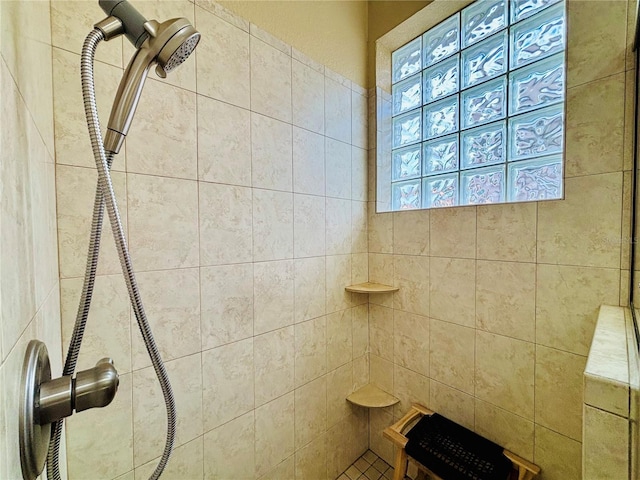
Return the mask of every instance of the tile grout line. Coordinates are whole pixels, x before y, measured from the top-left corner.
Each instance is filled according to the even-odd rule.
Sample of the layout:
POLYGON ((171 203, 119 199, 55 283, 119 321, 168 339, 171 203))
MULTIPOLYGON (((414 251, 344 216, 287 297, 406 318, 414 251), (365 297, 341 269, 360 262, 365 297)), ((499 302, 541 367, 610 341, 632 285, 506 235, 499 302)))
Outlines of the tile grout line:
MULTIPOLYGON (((200 219, 201 213, 200 176, 200 145, 199 141, 200 137, 199 133, 200 129, 200 101, 198 95, 198 57, 197 50, 194 55, 195 71, 195 88, 196 92, 195 105, 196 154, 196 162, 197 216, 198 238, 198 272, 200 335, 200 403, 202 415, 200 429, 202 433, 202 447, 203 457, 201 465, 201 472, 204 479, 204 467, 205 457, 204 452, 205 444, 204 440, 205 430, 205 396, 204 379, 205 375, 204 354, 203 319, 202 299, 203 297, 202 285, 203 281, 202 266, 202 232, 200 219)), ((194 23, 197 24, 197 9, 194 1, 193 6, 193 13, 194 23)))

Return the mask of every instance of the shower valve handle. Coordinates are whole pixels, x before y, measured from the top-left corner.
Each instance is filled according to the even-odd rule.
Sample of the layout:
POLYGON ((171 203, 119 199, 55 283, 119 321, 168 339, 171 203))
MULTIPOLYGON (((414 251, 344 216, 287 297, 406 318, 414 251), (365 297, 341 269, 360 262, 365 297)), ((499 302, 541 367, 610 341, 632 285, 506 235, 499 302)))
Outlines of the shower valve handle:
POLYGON ((103 358, 97 362, 95 367, 77 373, 76 377, 63 376, 56 379, 44 382, 40 386, 40 392, 35 407, 35 417, 40 425, 51 423, 71 415, 73 411, 80 412, 91 408, 108 406, 115 396, 119 383, 118 374, 110 358, 103 358))
POLYGON ((34 339, 27 344, 22 373, 20 406, 18 423, 19 427, 20 462, 24 480, 35 480, 43 470, 47 453, 53 422, 72 415, 74 411, 78 412, 95 407, 104 407, 112 401, 116 393, 119 382, 118 374, 110 358, 102 358, 93 368, 79 372, 74 379, 70 374, 52 380, 48 353, 45 343, 34 339))

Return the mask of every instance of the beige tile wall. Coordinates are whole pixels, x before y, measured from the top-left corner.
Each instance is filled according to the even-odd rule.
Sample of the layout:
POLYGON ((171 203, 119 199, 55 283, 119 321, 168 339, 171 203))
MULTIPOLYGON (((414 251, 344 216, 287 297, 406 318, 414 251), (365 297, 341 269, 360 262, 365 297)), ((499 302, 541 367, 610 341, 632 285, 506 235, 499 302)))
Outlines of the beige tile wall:
MULTIPOLYGON (((144 299, 172 380, 181 417, 175 453, 168 472, 168 478, 334 478, 368 444, 388 459, 393 452, 378 433, 414 401, 422 402, 542 465, 546 479, 580 478, 581 385, 577 378, 582 371, 598 304, 624 302, 628 272, 627 225, 631 132, 628 128, 633 79, 625 25, 633 14, 623 2, 570 2, 570 23, 566 201, 376 215, 374 211, 375 188, 371 174, 367 185, 367 92, 208 1, 198 5, 185 1, 143 2, 143 13, 151 17, 187 16, 206 35, 195 56, 165 81, 149 80, 126 149, 114 165, 114 179, 144 299), (351 408, 343 397, 366 381, 371 377, 402 400, 398 406, 373 413, 369 440, 367 412, 351 408), (369 299, 344 293, 343 285, 368 279, 400 285, 400 293, 369 299)), ((95 175, 84 123, 79 84, 79 49, 86 32, 101 14, 94 2, 2 2, 2 119, 16 129, 3 129, 1 384, 5 385, 0 418, 0 478, 19 477, 15 439, 18 371, 27 341, 34 336, 48 341, 54 372, 60 372, 59 310, 65 346, 71 331, 83 267, 95 175), (60 253, 60 301, 58 295, 56 227, 60 253), (29 158, 26 164, 6 159, 29 158)), ((161 398, 132 317, 114 249, 106 232, 94 306, 79 369, 108 354, 114 357, 122 376, 119 395, 109 408, 75 417, 68 423, 69 478, 145 478, 154 467, 162 445, 163 413, 161 398)), ((103 119, 132 48, 120 39, 100 47, 96 66, 98 102, 103 119)))
MULTIPOLYGON (((635 13, 635 1, 569 1, 568 6, 568 67, 565 199, 560 201, 375 214, 375 145, 370 142, 369 221, 369 278, 401 287, 394 295, 370 296, 371 379, 402 399, 398 407, 371 413, 371 448, 391 462, 393 452, 388 442, 380 438, 380 431, 405 411, 411 402, 423 403, 540 465, 543 480, 581 479, 582 403, 582 375, 600 304, 626 305, 628 298, 629 202, 625 187, 630 178, 632 137, 627 125, 632 122, 633 87, 630 20, 635 13)), ((389 108, 389 95, 379 90, 370 94, 370 122, 376 122, 376 113, 389 108)), ((380 122, 369 133, 384 131, 380 122)))
MULTIPOLYGON (((2 1, 0 6, 0 122, 2 126, 0 138, 0 386, 0 478, 22 478, 18 447, 18 418, 22 364, 26 346, 34 337, 47 343, 53 375, 61 374, 60 310, 56 231, 55 182, 52 91, 50 10, 48 1, 2 1)), ((63 473, 65 464, 63 445, 62 457, 63 473)))
MULTIPOLYGON (((166 478, 267 478, 334 479, 368 447, 368 413, 348 405, 344 397, 369 380, 367 298, 346 293, 343 286, 367 279, 367 92, 213 3, 181 0, 137 3, 143 14, 162 19, 183 15, 193 21, 203 36, 194 56, 164 81, 150 75, 123 153, 114 163, 114 181, 143 300, 174 389, 179 416, 176 447, 166 478)), ((164 439, 164 405, 132 313, 109 232, 105 233, 96 291, 79 366, 88 365, 105 355, 112 355, 122 377, 119 392, 112 406, 71 418, 68 423, 69 478, 147 478, 161 453, 164 439)), ((79 92, 79 49, 92 24, 103 16, 96 2, 52 1, 53 61, 63 342, 68 343, 81 285, 96 173, 93 167, 79 92)), ((119 38, 100 46, 96 66, 98 105, 104 120, 123 68, 133 50, 119 38)))

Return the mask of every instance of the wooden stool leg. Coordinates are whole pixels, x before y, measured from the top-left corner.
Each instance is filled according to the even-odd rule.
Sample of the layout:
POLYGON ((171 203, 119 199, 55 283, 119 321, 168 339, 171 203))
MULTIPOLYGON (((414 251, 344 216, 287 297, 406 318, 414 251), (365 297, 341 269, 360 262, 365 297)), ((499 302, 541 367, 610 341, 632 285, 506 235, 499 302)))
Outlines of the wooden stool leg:
POLYGON ((418 473, 416 477, 416 480, 427 480, 426 472, 420 468, 418 468, 418 473))
POLYGON ((404 448, 398 448, 397 450, 394 471, 394 475, 393 480, 404 480, 407 471, 408 461, 406 452, 404 448))

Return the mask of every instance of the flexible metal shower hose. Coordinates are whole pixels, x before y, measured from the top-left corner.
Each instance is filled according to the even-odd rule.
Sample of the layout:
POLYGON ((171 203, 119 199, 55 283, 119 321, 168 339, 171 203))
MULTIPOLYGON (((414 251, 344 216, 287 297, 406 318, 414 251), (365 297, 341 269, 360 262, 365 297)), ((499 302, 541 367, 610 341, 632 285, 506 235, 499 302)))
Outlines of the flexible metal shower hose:
MULTIPOLYGON (((160 384, 167 410, 167 436, 162 456, 150 479, 155 480, 162 474, 172 452, 176 429, 176 411, 174 398, 169 379, 148 323, 135 277, 114 193, 110 172, 113 156, 111 152, 105 154, 96 105, 93 64, 96 48, 104 38, 103 32, 95 29, 88 34, 83 45, 81 60, 81 74, 85 113, 94 156, 99 176, 94 206, 88 256, 82 293, 75 324, 64 369, 62 375, 70 375, 74 373, 86 323, 94 287, 98 260, 104 208, 106 206, 130 299, 143 339, 160 384)), ((49 480, 60 480, 59 463, 59 451, 62 428, 62 420, 53 424, 47 459, 47 476, 49 480)))

